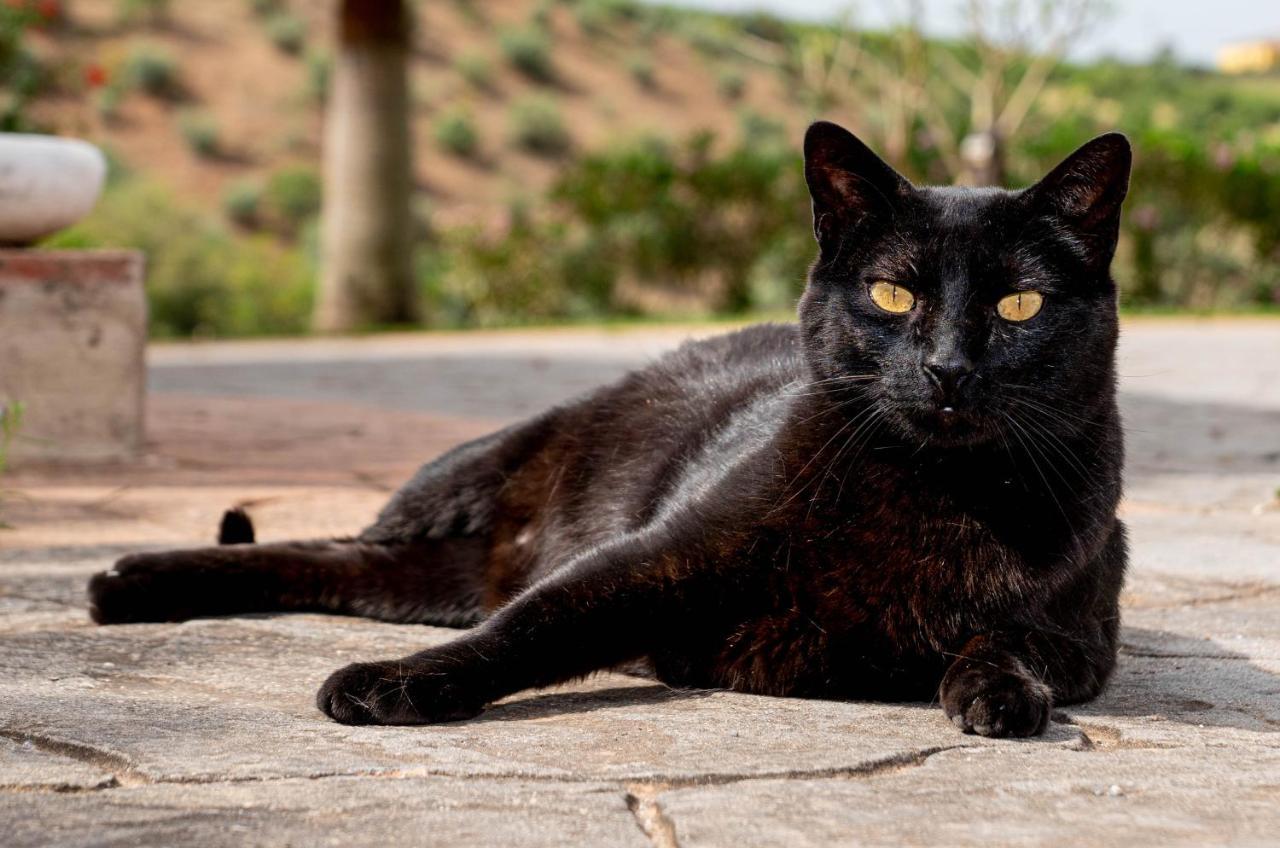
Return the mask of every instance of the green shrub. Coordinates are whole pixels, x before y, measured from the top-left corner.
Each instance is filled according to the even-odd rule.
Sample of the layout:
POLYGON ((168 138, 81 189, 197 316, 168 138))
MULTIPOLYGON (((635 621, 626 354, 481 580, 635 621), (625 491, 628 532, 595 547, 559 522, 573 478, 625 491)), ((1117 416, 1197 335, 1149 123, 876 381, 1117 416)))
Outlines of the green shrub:
POLYGON ((107 124, 114 122, 119 116, 119 108, 124 96, 124 90, 120 85, 106 85, 93 95, 93 106, 100 119, 107 124))
POLYGON ((146 255, 150 330, 152 337, 225 336, 298 333, 306 330, 312 302, 314 264, 303 251, 266 236, 233 235, 202 212, 175 201, 165 189, 134 178, 109 186, 95 210, 84 220, 46 241, 47 246, 88 248, 103 247, 136 248, 146 255))
POLYGON ((117 0, 117 18, 122 24, 130 25, 142 23, 154 26, 162 25, 168 22, 171 4, 171 0, 117 0))
POLYGON ((9 449, 21 426, 26 406, 20 401, 0 401, 0 473, 4 472, 7 466, 9 449))
POLYGON ((474 51, 470 51, 458 57, 454 64, 455 69, 469 85, 477 89, 486 90, 491 89, 493 82, 493 71, 491 63, 484 54, 474 51))
POLYGON ((527 77, 538 82, 550 82, 556 79, 549 40, 545 34, 534 28, 521 28, 504 30, 499 40, 501 50, 510 64, 527 77))
POLYGON ((551 24, 551 15, 555 0, 539 0, 531 11, 529 20, 530 25, 544 31, 549 31, 551 24))
POLYGON ((573 144, 556 102, 552 98, 534 95, 526 97, 513 105, 510 116, 512 140, 519 148, 541 156, 556 157, 567 153, 573 144))
POLYGON ((251 11, 255 16, 264 18, 279 12, 283 10, 284 4, 283 0, 248 0, 251 11))
POLYGON ((796 150, 772 145, 757 146, 744 142, 723 155, 713 155, 712 136, 700 133, 678 146, 650 138, 583 156, 565 169, 552 193, 577 226, 589 232, 613 273, 644 282, 661 282, 707 299, 726 312, 741 312, 760 302, 782 302, 797 296, 811 252, 807 226, 807 195, 796 150), (760 281, 765 277, 780 281, 783 289, 766 292, 760 281))
POLYGON ((220 152, 220 134, 214 118, 206 112, 192 111, 184 111, 178 118, 179 130, 189 149, 198 156, 204 158, 215 158, 220 152))
POLYGON ((305 45, 306 39, 306 29, 305 22, 300 18, 290 13, 282 11, 273 14, 268 18, 265 24, 267 36, 274 46, 281 51, 290 55, 300 55, 305 45))
POLYGON ((263 198, 263 206, 284 232, 295 235, 301 230, 301 226, 320 212, 322 201, 322 183, 315 169, 307 166, 290 166, 273 173, 267 183, 263 198))
POLYGON ((305 91, 307 100, 313 103, 322 105, 327 99, 330 84, 332 76, 332 56, 324 51, 312 50, 307 52, 306 59, 306 76, 305 91))
POLYGON ((455 110, 439 116, 434 125, 434 135, 437 142, 444 150, 463 158, 474 156, 478 149, 479 142, 478 131, 473 119, 466 111, 455 110))
POLYGON ((263 190, 257 182, 245 180, 232 184, 226 191, 223 198, 223 208, 228 219, 234 223, 246 228, 256 228, 261 222, 263 190))
POLYGON ((722 70, 717 77, 717 89, 721 97, 726 100, 732 102, 740 100, 745 92, 746 81, 743 75, 735 69, 728 68, 722 70))
POLYGON ((181 87, 177 63, 168 52, 149 46, 139 46, 131 52, 123 68, 123 75, 128 84, 147 94, 159 98, 174 99, 181 95, 181 87))
POLYGON ((496 326, 594 318, 611 312, 613 275, 588 238, 573 233, 560 222, 535 222, 516 208, 510 227, 502 234, 472 227, 449 230, 419 257, 418 270, 424 305, 435 326, 458 327, 496 326))
POLYGON ((610 21, 610 16, 607 9, 600 3, 589 0, 579 0, 573 7, 574 18, 579 29, 583 34, 594 37, 603 34, 608 28, 610 21))
POLYGON ((627 70, 636 85, 645 90, 653 90, 657 87, 652 61, 646 56, 637 54, 630 57, 627 62, 627 70))
POLYGON ((28 123, 26 111, 29 102, 39 94, 46 81, 46 72, 38 58, 26 47, 25 34, 27 27, 39 22, 34 10, 24 6, 0 2, 0 132, 13 132, 30 131, 34 128, 28 123))

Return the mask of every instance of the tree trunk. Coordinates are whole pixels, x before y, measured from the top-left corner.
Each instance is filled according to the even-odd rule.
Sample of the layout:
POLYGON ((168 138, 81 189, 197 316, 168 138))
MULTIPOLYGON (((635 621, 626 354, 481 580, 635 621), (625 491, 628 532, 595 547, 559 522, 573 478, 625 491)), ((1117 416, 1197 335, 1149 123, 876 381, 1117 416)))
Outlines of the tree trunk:
POLYGON ((1004 145, 998 130, 992 129, 983 131, 973 132, 963 139, 960 146, 960 158, 962 166, 962 172, 957 182, 961 185, 981 187, 1004 187, 1007 177, 1005 168, 1004 145))
POLYGON ((408 322, 415 319, 415 289, 412 264, 412 224, 410 203, 413 177, 411 157, 407 71, 411 34, 410 18, 404 0, 338 0, 337 44, 325 127, 322 280, 313 324, 320 331, 345 331, 371 325, 408 322))

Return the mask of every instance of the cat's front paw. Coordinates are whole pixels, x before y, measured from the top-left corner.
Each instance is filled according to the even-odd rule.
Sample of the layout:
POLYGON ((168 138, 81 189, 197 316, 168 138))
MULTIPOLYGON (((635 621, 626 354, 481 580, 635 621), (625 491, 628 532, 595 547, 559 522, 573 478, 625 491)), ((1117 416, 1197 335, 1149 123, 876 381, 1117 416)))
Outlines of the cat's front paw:
POLYGON ((979 659, 961 658, 952 665, 943 680, 940 691, 941 701, 945 714, 961 731, 991 737, 1023 737, 1037 735, 1045 730, 1051 713, 1052 699, 1049 687, 1034 678, 1016 661, 1010 665, 979 659))
POLYGON ((485 705, 453 680, 450 674, 432 668, 429 663, 417 657, 401 661, 352 664, 335 672, 323 684, 317 695, 317 705, 322 712, 340 723, 351 724, 412 725, 464 720, 479 714, 485 705))

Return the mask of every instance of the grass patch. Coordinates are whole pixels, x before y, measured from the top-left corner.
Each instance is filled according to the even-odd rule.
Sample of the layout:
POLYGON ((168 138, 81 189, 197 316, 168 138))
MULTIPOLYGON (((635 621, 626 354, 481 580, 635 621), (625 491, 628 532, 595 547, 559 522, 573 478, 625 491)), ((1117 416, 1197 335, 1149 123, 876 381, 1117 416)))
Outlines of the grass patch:
POLYGON ((178 99, 183 94, 177 61, 166 51, 147 45, 135 47, 126 60, 123 69, 123 78, 129 86, 150 96, 162 99, 178 99))
POLYGON ((484 54, 477 51, 470 51, 459 56, 454 63, 454 67, 458 74, 472 87, 481 90, 490 90, 493 85, 493 70, 492 63, 484 54))
POLYGON ((533 95, 516 102, 511 108, 510 119, 512 141, 518 148, 540 156, 552 158, 565 155, 572 148, 572 139, 557 104, 553 98, 539 95, 533 95))
POLYGON ((551 50, 550 42, 546 34, 535 28, 508 29, 502 32, 499 39, 500 48, 509 63, 524 76, 537 82, 546 83, 554 82, 556 75, 551 50))
POLYGON ((479 133, 473 118, 465 110, 453 110, 442 115, 436 120, 433 130, 436 141, 442 149, 460 158, 473 158, 479 149, 479 133))
POLYGON ((306 29, 305 22, 297 16, 287 12, 279 12, 270 16, 265 23, 266 32, 270 41, 277 49, 286 54, 296 56, 301 54, 306 42, 306 29))
POLYGON ((215 119, 209 113, 197 111, 185 111, 178 117, 178 125, 181 136, 189 149, 200 158, 215 158, 221 153, 221 142, 219 130, 215 119))

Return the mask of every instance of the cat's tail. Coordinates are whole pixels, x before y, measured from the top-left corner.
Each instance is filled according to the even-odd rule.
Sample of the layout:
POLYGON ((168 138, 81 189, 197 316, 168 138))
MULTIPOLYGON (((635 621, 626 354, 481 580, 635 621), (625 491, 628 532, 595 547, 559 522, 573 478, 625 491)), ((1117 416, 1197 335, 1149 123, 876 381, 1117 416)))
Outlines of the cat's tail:
POLYGON ((251 544, 255 542, 255 531, 251 520, 245 511, 239 507, 227 510, 224 514, 221 521, 218 536, 218 545, 251 544))

